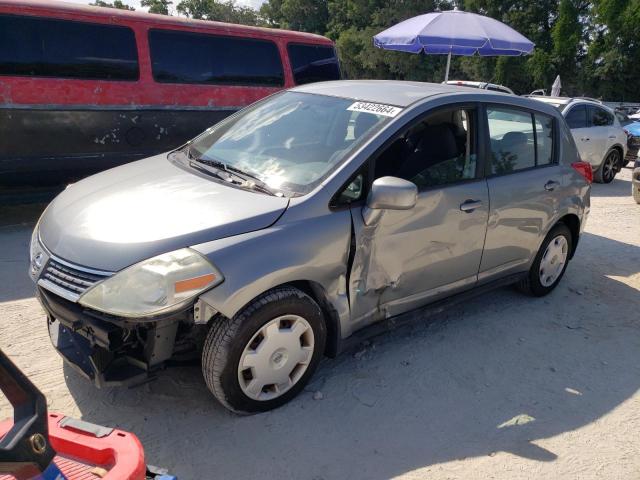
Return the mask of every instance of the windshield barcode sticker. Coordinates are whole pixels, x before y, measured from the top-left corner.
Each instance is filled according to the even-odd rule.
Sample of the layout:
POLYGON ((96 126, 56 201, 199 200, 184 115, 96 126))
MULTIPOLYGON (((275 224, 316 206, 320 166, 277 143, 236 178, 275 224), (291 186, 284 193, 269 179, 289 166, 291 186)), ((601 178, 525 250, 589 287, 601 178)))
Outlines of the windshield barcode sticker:
POLYGON ((394 117, 398 115, 402 110, 402 108, 397 107, 389 105, 365 102, 354 102, 347 110, 351 111, 368 113, 390 117, 394 117))

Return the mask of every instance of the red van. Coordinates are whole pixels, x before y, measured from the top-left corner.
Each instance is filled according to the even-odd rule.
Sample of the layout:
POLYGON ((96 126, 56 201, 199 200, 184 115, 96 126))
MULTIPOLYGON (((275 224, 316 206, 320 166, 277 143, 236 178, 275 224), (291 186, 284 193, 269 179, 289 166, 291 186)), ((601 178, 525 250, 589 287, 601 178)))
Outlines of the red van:
POLYGON ((333 42, 324 37, 306 33, 254 27, 63 3, 47 0, 0 0, 0 186, 39 185, 72 181, 97 171, 175 148, 238 109, 279 90, 299 84, 340 78, 340 70, 333 42))

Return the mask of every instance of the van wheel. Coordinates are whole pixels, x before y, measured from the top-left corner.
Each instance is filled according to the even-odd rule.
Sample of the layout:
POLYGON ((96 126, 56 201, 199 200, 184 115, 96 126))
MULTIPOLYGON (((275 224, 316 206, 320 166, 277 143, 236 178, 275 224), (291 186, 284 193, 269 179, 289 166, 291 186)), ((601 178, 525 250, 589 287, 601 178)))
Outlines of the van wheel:
POLYGON ((205 340, 202 357, 202 368, 205 381, 209 389, 225 407, 237 413, 249 414, 274 409, 288 402, 302 390, 314 372, 323 354, 326 340, 326 327, 320 307, 311 297, 296 288, 285 287, 268 291, 259 297, 232 319, 222 318, 215 320, 205 340))
POLYGON ((567 267, 572 246, 572 236, 570 231, 566 225, 559 223, 550 231, 543 242, 525 279, 524 279, 517 284, 518 289, 525 293, 535 296, 543 296, 548 294, 558 285, 567 267))
POLYGON ((614 149, 609 152, 600 166, 594 173, 594 182, 607 184, 612 182, 616 176, 617 172, 621 170, 621 155, 617 149, 614 149))

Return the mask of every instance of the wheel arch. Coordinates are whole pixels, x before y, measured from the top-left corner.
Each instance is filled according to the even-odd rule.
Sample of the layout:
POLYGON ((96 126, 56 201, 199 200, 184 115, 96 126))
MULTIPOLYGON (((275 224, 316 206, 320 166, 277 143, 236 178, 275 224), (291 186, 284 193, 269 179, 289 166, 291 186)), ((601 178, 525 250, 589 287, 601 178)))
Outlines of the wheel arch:
POLYGON ((576 214, 570 213, 565 215, 560 218, 553 224, 551 228, 555 227, 555 225, 562 223, 568 227, 571 233, 572 237, 572 246, 569 258, 573 258, 579 241, 580 235, 580 219, 576 214))
MULTIPOLYGON (((607 152, 607 153, 604 158, 608 155, 612 150, 616 150, 619 152, 620 156, 620 162, 621 166, 623 161, 624 163, 625 152, 624 148, 621 144, 617 143, 612 146, 611 146, 607 152)), ((604 161, 604 159, 603 158, 603 163, 604 161)))
POLYGON ((299 289, 311 297, 319 306, 322 312, 327 331, 325 350, 325 355, 333 358, 337 356, 341 337, 340 332, 340 317, 323 286, 316 282, 308 280, 299 280, 286 283, 273 288, 289 286, 299 289))
MULTIPOLYGON (((331 300, 329 295, 326 290, 320 283, 310 280, 293 280, 271 286, 259 293, 249 300, 235 311, 234 315, 229 315, 232 317, 243 311, 259 298, 268 292, 278 289, 290 287, 296 288, 310 297, 317 303, 321 310, 327 331, 326 343, 324 354, 329 357, 335 358, 340 350, 341 334, 341 322, 339 314, 331 300)), ((210 319, 208 328, 211 328, 211 323, 218 320, 219 316, 226 317, 223 312, 219 312, 210 319)))

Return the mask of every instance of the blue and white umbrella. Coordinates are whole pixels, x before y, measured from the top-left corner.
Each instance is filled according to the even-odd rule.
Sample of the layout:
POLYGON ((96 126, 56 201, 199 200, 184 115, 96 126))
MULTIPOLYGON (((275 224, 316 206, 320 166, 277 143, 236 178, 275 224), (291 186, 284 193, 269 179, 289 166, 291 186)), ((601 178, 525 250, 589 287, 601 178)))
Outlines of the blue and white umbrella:
POLYGON ((374 36, 374 45, 380 48, 412 53, 441 54, 448 55, 445 82, 448 79, 451 55, 473 56, 477 54, 481 56, 517 56, 529 54, 534 50, 534 43, 510 27, 501 22, 489 17, 455 9, 450 11, 428 13, 411 18, 395 25, 374 36))

